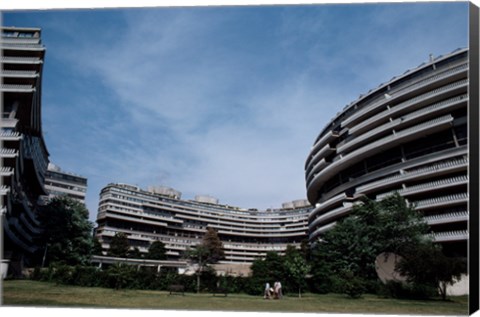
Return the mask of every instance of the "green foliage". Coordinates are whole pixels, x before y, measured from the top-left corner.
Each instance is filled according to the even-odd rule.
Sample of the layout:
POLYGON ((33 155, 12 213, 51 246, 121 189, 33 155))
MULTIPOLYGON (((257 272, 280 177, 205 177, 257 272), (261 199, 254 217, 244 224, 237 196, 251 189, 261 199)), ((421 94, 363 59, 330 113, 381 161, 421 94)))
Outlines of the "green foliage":
POLYGON ((417 300, 426 299, 433 297, 437 294, 436 288, 427 285, 419 284, 413 283, 415 284, 401 282, 397 281, 389 281, 381 287, 380 294, 388 297, 402 299, 413 299, 417 300))
POLYGON ((217 232, 212 228, 208 228, 203 238, 202 242, 202 246, 207 250, 206 255, 207 255, 206 262, 209 263, 215 263, 224 258, 224 254, 223 245, 221 241, 218 236, 217 232))
POLYGON ((146 255, 146 258, 149 259, 160 260, 164 260, 167 258, 165 245, 163 242, 159 241, 154 241, 150 246, 146 255))
POLYGON ((126 265, 116 264, 112 264, 105 272, 105 277, 104 275, 106 285, 111 288, 117 289, 131 288, 135 288, 136 284, 136 268, 132 266, 126 265))
POLYGON ((301 291, 306 285, 306 275, 310 272, 311 266, 308 264, 300 251, 293 248, 287 248, 286 252, 284 265, 285 269, 286 277, 288 282, 297 287, 298 291, 298 296, 301 297, 301 291))
POLYGON ((197 264, 197 270, 196 275, 197 277, 196 288, 198 294, 201 290, 201 277, 202 273, 208 266, 208 264, 212 264, 217 262, 224 257, 223 245, 216 232, 213 228, 208 228, 202 240, 202 243, 187 251, 185 255, 190 261, 197 264))
POLYGON ((103 255, 103 249, 101 244, 99 240, 95 235, 92 239, 93 239, 92 251, 92 255, 103 255))
POLYGON ((365 280, 375 281, 377 277, 375 266, 375 259, 377 255, 383 252, 401 253, 409 247, 418 243, 427 231, 428 227, 413 207, 408 205, 404 199, 398 194, 394 194, 379 202, 368 199, 363 200, 363 204, 355 205, 350 215, 338 221, 336 225, 322 236, 322 242, 318 242, 312 255, 313 275, 321 279, 321 283, 327 282, 325 276, 321 274, 319 270, 327 270, 329 275, 337 275, 344 271, 348 271, 365 280))
POLYGON ((444 300, 446 299, 446 293, 447 285, 451 285, 465 273, 467 272, 467 267, 465 259, 453 258, 448 257, 443 254, 441 246, 430 241, 422 241, 424 242, 412 246, 402 254, 402 258, 396 266, 396 270, 403 275, 407 277, 408 282, 417 285, 424 285, 433 288, 438 288, 438 291, 444 300))
POLYGON ((127 236, 125 233, 121 232, 119 233, 117 232, 111 240, 110 243, 110 247, 108 251, 108 255, 114 257, 127 257, 130 248, 127 236))
POLYGON ((364 279, 358 276, 355 276, 353 272, 349 271, 345 271, 340 273, 335 282, 337 288, 339 292, 347 295, 351 298, 360 298, 362 294, 366 292, 366 286, 365 288, 366 283, 364 279))
POLYGON ((60 196, 52 199, 48 204, 44 206, 39 214, 39 219, 44 230, 40 243, 44 243, 46 247, 46 264, 54 262, 62 262, 69 265, 84 264, 88 263, 91 255, 93 243, 91 236, 93 226, 88 220, 88 211, 84 204, 65 196, 60 196))

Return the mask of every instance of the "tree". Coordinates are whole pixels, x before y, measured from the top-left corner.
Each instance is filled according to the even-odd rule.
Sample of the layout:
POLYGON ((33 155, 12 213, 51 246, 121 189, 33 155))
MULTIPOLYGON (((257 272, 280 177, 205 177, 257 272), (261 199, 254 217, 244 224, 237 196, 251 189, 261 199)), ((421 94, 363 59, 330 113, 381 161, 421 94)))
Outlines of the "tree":
POLYGON ((103 249, 101 244, 98 238, 94 236, 93 238, 92 255, 103 255, 103 249))
POLYGON ((376 280, 375 259, 377 255, 383 252, 403 253, 403 250, 408 249, 411 245, 415 245, 421 241, 428 229, 420 214, 397 193, 386 197, 382 202, 366 199, 359 205, 355 205, 350 215, 338 221, 336 225, 322 236, 322 241, 316 244, 316 261, 326 261, 333 274, 344 272, 350 272, 355 276, 369 280, 376 280))
POLYGON ((296 285, 298 290, 298 297, 301 298, 301 293, 302 287, 304 287, 306 283, 305 279, 310 270, 310 265, 306 261, 301 252, 295 249, 290 249, 287 247, 285 258, 285 263, 284 263, 288 279, 292 283, 296 285))
POLYGON ((146 255, 146 258, 150 259, 159 260, 164 260, 167 258, 165 245, 163 242, 159 241, 154 241, 150 246, 146 255))
POLYGON ((42 207, 39 217, 43 230, 41 241, 45 244, 44 263, 49 262, 63 262, 69 265, 83 265, 89 263, 93 245, 92 234, 93 225, 88 220, 89 213, 84 204, 65 196, 61 196, 51 199, 46 205, 42 207))
POLYGON ((401 274, 406 276, 408 282, 418 285, 427 285, 434 288, 437 288, 443 300, 446 300, 447 285, 451 285, 460 278, 462 274, 467 272, 466 260, 458 258, 453 258, 445 256, 440 245, 436 244, 429 240, 410 247, 409 252, 402 253, 402 258, 396 266, 396 270, 401 274))
POLYGON ((224 258, 223 244, 219 238, 217 233, 214 229, 209 227, 206 232, 204 236, 202 241, 202 245, 206 248, 207 260, 206 258, 207 263, 215 263, 224 258))
POLYGON ((110 247, 108 251, 108 255, 114 257, 127 257, 130 248, 128 240, 126 233, 121 232, 117 232, 111 240, 110 243, 110 247))
POLYGON ((197 268, 196 272, 197 278, 197 293, 200 293, 200 278, 202 273, 209 264, 212 264, 217 262, 224 257, 223 245, 221 241, 218 236, 217 232, 212 228, 208 228, 202 240, 202 243, 198 245, 194 248, 187 251, 186 256, 190 261, 197 264, 197 268))

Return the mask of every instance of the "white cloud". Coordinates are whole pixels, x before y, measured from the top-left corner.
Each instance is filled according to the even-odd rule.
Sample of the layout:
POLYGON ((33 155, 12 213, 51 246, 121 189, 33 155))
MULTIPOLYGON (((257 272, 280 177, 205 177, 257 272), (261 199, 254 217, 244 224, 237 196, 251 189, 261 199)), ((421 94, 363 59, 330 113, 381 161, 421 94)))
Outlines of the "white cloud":
MULTIPOLYGON (((192 198, 197 194, 206 194, 219 198, 220 202, 247 208, 280 207, 281 203, 305 197, 304 163, 311 145, 320 131, 343 106, 386 80, 420 64, 432 50, 453 50, 461 40, 454 40, 458 30, 450 31, 459 19, 454 15, 442 21, 440 30, 427 35, 417 31, 420 26, 431 32, 438 22, 424 22, 407 16, 409 27, 401 18, 409 12, 396 16, 396 10, 372 8, 372 14, 358 17, 349 6, 350 24, 322 11, 308 7, 286 8, 269 23, 269 31, 249 29, 243 18, 254 24, 255 20, 250 11, 238 17, 234 9, 215 14, 215 9, 184 10, 180 9, 119 11, 114 24, 108 26, 96 37, 91 33, 94 27, 82 30, 80 22, 59 32, 75 44, 75 49, 60 57, 54 53, 55 58, 69 62, 79 80, 85 80, 89 93, 97 95, 73 98, 71 109, 90 114, 86 121, 70 128, 82 127, 83 140, 75 145, 83 150, 75 157, 61 157, 73 167, 76 163, 89 179, 89 209, 95 213, 100 188, 111 182, 133 183, 145 188, 150 184, 171 186, 184 193, 184 198, 192 198)), ((69 143, 57 143, 55 147, 66 149, 69 143)), ((55 115, 61 118, 65 110, 55 115)))

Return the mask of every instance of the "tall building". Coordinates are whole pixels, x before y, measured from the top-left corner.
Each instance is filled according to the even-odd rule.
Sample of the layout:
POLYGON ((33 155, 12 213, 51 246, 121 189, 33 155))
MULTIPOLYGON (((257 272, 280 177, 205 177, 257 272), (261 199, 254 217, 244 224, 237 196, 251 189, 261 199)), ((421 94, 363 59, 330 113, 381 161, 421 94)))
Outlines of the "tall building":
POLYGON ((171 188, 160 187, 143 190, 136 186, 121 184, 110 184, 101 190, 98 210, 96 235, 102 244, 103 248, 108 250, 111 239, 117 233, 122 232, 127 234, 130 246, 146 253, 152 241, 162 241, 166 246, 168 260, 180 260, 185 250, 200 243, 208 227, 215 229, 224 246, 225 258, 218 264, 226 271, 235 272, 250 264, 256 259, 265 257, 268 251, 276 251, 282 253, 289 244, 299 248, 307 236, 307 220, 311 207, 307 200, 298 200, 284 204, 282 208, 263 211, 255 209, 245 209, 219 204, 218 199, 208 196, 196 196, 194 200, 181 199, 181 193, 171 188))
POLYGON ((467 252, 469 211, 468 206, 468 176, 469 160, 467 130, 467 106, 469 101, 468 88, 468 49, 460 49, 447 55, 434 58, 375 88, 342 109, 324 128, 316 139, 306 161, 305 167, 307 198, 314 207, 309 217, 309 241, 315 242, 340 219, 348 215, 352 211, 352 206, 364 196, 378 200, 394 192, 398 192, 422 214, 434 234, 435 241, 443 244, 445 251, 452 255, 466 256, 467 252))
POLYGON ((42 74, 45 49, 41 42, 40 29, 29 28, 3 27, 1 40, 2 62, 1 77, 2 81, 1 90, 2 99, 1 144, 0 154, 2 161, 0 172, 1 176, 1 206, 3 215, 4 251, 3 258, 10 259, 13 267, 17 264, 28 263, 32 255, 39 251, 39 247, 36 243, 36 238, 41 232, 40 225, 37 220, 38 204, 39 197, 47 194, 45 187, 45 175, 49 160, 49 156, 42 133, 41 118, 41 108, 42 74))
POLYGON ((45 175, 45 187, 48 193, 48 198, 65 195, 82 203, 85 204, 85 199, 87 187, 87 178, 68 172, 64 171, 56 165, 49 163, 48 168, 45 175))

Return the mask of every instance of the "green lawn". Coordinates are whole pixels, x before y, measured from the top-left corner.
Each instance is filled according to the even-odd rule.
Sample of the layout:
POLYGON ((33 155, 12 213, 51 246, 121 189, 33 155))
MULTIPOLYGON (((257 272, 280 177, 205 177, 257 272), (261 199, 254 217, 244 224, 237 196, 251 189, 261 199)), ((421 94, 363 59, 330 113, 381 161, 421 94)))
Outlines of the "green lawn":
POLYGON ((201 294, 185 293, 185 296, 179 295, 170 295, 164 291, 124 290, 115 290, 103 288, 94 288, 57 285, 50 283, 25 280, 8 280, 3 282, 3 306, 66 307, 88 307, 175 310, 197 310, 268 312, 293 312, 304 313, 308 312, 325 313, 407 314, 422 315, 468 315, 468 297, 464 296, 451 298, 445 302, 438 300, 427 301, 386 299, 373 295, 365 295, 359 299, 351 299, 339 294, 318 295, 314 294, 306 294, 300 299, 294 296, 286 296, 281 300, 264 300, 261 296, 257 297, 241 294, 230 294, 226 297, 215 297, 209 293, 201 294))

